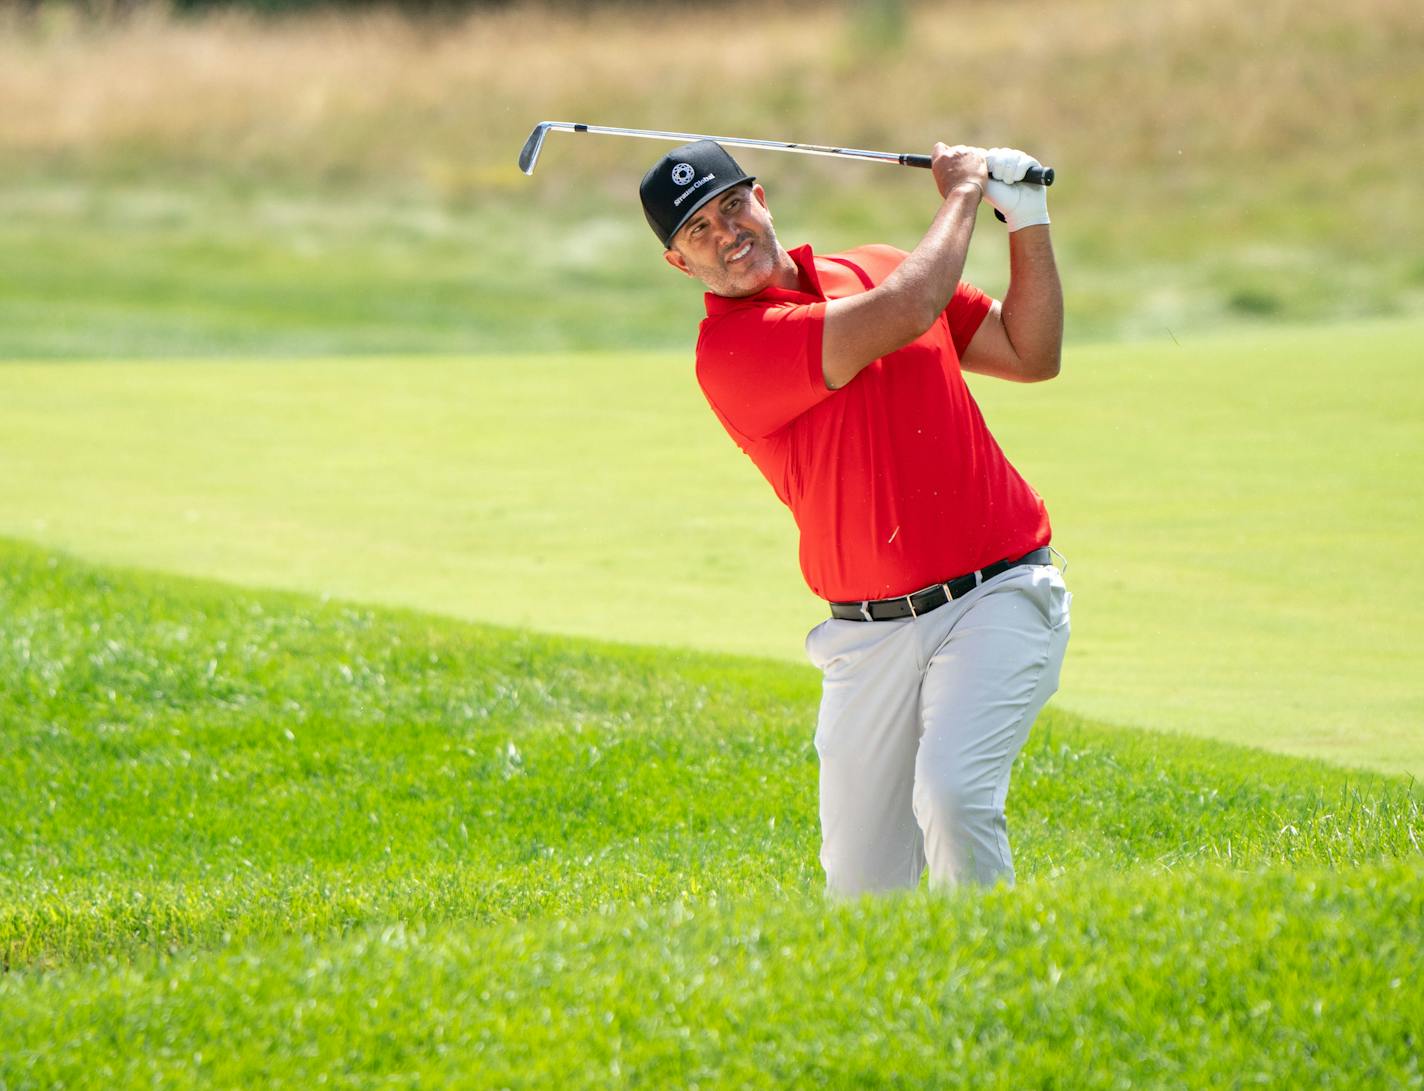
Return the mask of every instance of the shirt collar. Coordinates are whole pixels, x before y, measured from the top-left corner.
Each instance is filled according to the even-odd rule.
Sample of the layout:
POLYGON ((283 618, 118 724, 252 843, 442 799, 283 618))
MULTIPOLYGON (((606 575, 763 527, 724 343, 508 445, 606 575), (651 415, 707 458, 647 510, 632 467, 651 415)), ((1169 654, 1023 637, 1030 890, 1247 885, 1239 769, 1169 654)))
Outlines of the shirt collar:
POLYGON ((746 306, 780 302, 788 302, 800 304, 824 301, 825 297, 815 265, 814 254, 810 245, 806 244, 787 252, 799 268, 802 282, 813 287, 813 292, 771 286, 754 295, 745 297, 726 297, 706 292, 704 298, 707 314, 711 316, 726 313, 746 306))

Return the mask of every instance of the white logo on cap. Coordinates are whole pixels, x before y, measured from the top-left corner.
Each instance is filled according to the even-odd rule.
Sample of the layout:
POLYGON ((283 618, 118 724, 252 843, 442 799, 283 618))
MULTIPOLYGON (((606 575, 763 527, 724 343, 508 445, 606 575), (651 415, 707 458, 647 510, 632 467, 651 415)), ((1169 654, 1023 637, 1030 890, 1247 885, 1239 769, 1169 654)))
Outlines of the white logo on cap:
POLYGON ((673 182, 679 185, 686 185, 691 181, 695 173, 694 169, 690 164, 684 163, 678 163, 673 168, 671 175, 673 182))

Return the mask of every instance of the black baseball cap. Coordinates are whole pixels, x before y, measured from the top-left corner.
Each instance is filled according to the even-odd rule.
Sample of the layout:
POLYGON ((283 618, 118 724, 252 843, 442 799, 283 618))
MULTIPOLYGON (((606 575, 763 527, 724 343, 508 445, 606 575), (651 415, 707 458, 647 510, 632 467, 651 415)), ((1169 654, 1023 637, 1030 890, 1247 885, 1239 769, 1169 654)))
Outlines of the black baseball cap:
POLYGON ((644 177, 640 185, 640 197, 647 221, 665 248, 684 223, 701 207, 715 196, 736 185, 753 181, 721 146, 711 140, 700 140, 677 147, 659 159, 644 177))

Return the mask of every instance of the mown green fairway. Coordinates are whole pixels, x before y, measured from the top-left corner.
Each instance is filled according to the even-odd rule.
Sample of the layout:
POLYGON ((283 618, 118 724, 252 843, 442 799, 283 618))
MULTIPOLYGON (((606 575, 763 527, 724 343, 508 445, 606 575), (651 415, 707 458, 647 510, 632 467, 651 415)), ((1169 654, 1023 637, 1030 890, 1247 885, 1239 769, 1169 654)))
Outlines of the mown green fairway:
POLYGON ((1424 799, 1403 781, 1213 743, 1114 730, 1050 711, 1025 749, 1009 803, 1021 878, 1018 890, 898 897, 829 908, 819 894, 811 733, 817 686, 807 670, 767 662, 622 648, 90 567, 25 545, 0 549, 0 960, 0 1087, 283 1086, 595 1087, 619 1086, 841 1087, 1418 1086, 1424 940, 1424 799))
MULTIPOLYGON (((714 422, 694 385, 687 356, 529 356, 525 357, 113 364, 13 364, 0 368, 0 531, 107 560, 572 634, 799 659, 803 634, 821 615, 796 571, 792 520, 714 422)), ((1122 724, 1195 732, 1416 775, 1424 770, 1424 697, 1418 685, 1424 646, 1413 612, 1424 596, 1424 574, 1410 559, 1424 542, 1424 429, 1424 326, 1385 323, 1070 350, 1061 379, 1029 388, 981 381, 974 388, 1010 456, 1047 497, 1075 593, 1075 633, 1060 699, 1065 707, 1122 724)))

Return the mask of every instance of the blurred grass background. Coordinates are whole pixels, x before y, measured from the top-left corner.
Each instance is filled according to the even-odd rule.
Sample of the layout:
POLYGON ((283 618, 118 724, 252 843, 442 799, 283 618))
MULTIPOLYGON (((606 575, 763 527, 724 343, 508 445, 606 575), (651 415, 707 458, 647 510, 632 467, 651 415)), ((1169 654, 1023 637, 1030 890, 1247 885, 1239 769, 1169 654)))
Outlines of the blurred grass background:
MULTIPOLYGON (((0 28, 0 357, 686 348, 700 308, 697 288, 664 268, 633 196, 640 174, 665 144, 554 134, 534 178, 519 174, 514 157, 535 121, 554 119, 918 151, 938 140, 1025 146, 1060 171, 1050 202, 1066 283, 1070 339, 1176 336, 1210 327, 1417 313, 1424 308, 1424 255, 1400 240, 1424 236, 1416 175, 1424 139, 1424 23, 1406 0, 1365 0, 1347 9, 1321 0, 1032 3, 512 6, 404 15, 388 9, 322 10, 273 18, 230 6, 193 17, 154 3, 96 9, 48 2, 5 11, 0 28)), ((915 170, 747 151, 741 159, 767 183, 783 239, 827 250, 872 239, 913 246, 935 205, 928 177, 915 170)), ((1001 292, 1007 271, 1001 243, 975 246, 969 276, 1001 292)))
MULTIPOLYGON (((1348 11, 1322 0, 1004 3, 589 4, 313 8, 276 16, 236 2, 187 13, 160 3, 44 3, 0 9, 0 361, 102 361, 99 369, 10 367, 0 379, 0 530, 111 561, 408 605, 558 631, 795 657, 814 606, 793 570, 789 522, 708 417, 688 375, 701 289, 665 267, 634 199, 638 178, 666 143, 553 133, 532 179, 514 161, 533 123, 547 118, 922 151, 937 139, 1023 145, 1060 171, 1051 198, 1073 347, 1064 379, 1044 391, 976 386, 1016 458, 1047 495, 1081 595, 1071 688, 1082 712, 1143 726, 1236 733, 1245 712, 1258 743, 1416 771, 1417 697, 1406 616, 1413 576, 1340 598, 1366 557, 1408 557, 1419 540, 1418 475, 1407 456, 1424 289, 1424 216, 1416 179, 1424 136, 1424 20, 1403 0, 1365 0, 1348 11), (653 577, 664 601, 609 634, 600 597, 653 577), (751 592, 779 619, 752 632, 725 604, 751 592), (582 616, 542 603, 562 579, 582 616), (1211 695, 1176 678, 1245 679, 1211 695), (1186 600, 1145 611, 1144 587, 1186 600), (232 370, 163 366, 225 357, 232 370), (268 375, 245 367, 256 357, 282 366, 268 375), (1115 357, 1100 342, 1141 339, 1115 357)), ((739 155, 768 187, 783 240, 828 250, 876 239, 913 246, 936 203, 926 172, 749 150, 739 155)), ((991 293, 1007 283, 1003 228, 984 214, 968 275, 991 293)))

